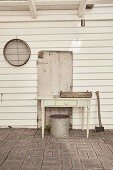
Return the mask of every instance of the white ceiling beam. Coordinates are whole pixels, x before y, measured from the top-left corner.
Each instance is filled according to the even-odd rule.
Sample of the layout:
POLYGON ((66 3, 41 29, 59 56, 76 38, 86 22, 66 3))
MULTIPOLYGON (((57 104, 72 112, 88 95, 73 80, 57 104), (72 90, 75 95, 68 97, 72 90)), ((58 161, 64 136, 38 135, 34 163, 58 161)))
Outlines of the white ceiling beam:
POLYGON ((29 7, 30 11, 31 17, 35 19, 37 18, 37 11, 36 6, 34 0, 28 0, 29 7))
POLYGON ((85 12, 86 6, 86 4, 87 0, 81 0, 78 10, 78 15, 79 17, 83 17, 85 12))

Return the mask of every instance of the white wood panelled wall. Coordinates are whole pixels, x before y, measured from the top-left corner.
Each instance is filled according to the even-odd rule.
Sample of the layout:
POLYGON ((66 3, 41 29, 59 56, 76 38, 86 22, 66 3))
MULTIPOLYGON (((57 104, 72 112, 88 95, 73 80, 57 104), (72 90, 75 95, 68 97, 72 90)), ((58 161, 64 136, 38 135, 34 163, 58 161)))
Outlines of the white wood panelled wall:
MULTIPOLYGON (((9 126, 16 127, 37 127, 37 100, 36 102, 37 94, 38 79, 37 74, 37 63, 36 65, 38 51, 43 50, 72 50, 74 55, 73 58, 73 91, 84 91, 88 90, 93 92, 93 98, 92 102, 91 111, 90 128, 94 128, 94 126, 98 124, 97 113, 97 105, 95 91, 99 90, 101 99, 101 107, 102 121, 105 128, 113 128, 113 6, 109 6, 105 7, 100 5, 99 7, 96 7, 91 10, 87 10, 85 13, 86 25, 85 27, 81 27, 80 22, 80 18, 78 18, 76 10, 39 10, 37 19, 31 19, 28 11, 0 11, 0 95, 3 94, 2 103, 0 100, 0 127, 5 127, 9 126), (27 64, 21 67, 14 67, 8 64, 5 60, 3 54, 3 48, 6 42, 16 37, 21 39, 27 42, 31 49, 32 54, 27 64)), ((81 118, 80 109, 75 108, 73 115, 73 128, 81 128, 81 118)))

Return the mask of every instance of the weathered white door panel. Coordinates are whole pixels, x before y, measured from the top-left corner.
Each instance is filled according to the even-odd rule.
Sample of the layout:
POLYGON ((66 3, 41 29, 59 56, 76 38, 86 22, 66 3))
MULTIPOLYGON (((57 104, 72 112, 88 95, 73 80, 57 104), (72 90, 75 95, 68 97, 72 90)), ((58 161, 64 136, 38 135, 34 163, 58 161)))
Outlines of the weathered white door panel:
POLYGON ((59 74, 60 76, 60 71, 59 62, 60 58, 59 55, 55 54, 56 53, 51 53, 50 57, 51 59, 51 90, 52 96, 57 95, 59 94, 60 90, 59 83, 60 79, 59 76, 60 78, 59 74))
POLYGON ((59 67, 60 71, 59 70, 60 74, 59 79, 60 83, 59 81, 59 86, 61 91, 66 91, 64 92, 72 91, 72 82, 73 78, 72 80, 73 73, 72 75, 73 71, 72 68, 73 70, 72 60, 73 62, 72 53, 68 52, 65 52, 61 54, 60 57, 59 67))
MULTIPOLYGON (((54 51, 40 51, 38 57, 38 96, 45 97, 54 97, 58 95, 60 95, 60 91, 72 91, 72 69, 73 57, 72 52, 54 51)), ((46 113, 47 117, 52 114, 68 114, 68 110, 70 109, 64 108, 46 108, 46 113)), ((40 103, 38 103, 38 119, 41 120, 41 116, 40 103)), ((49 121, 49 120, 50 119, 46 118, 46 123, 50 122, 49 121)), ((40 121, 38 124, 39 124, 40 127, 40 121)))
POLYGON ((49 55, 43 55, 42 57, 44 58, 38 58, 38 96, 46 97, 45 96, 45 95, 50 97, 51 95, 52 97, 51 90, 51 57, 50 59, 49 55))

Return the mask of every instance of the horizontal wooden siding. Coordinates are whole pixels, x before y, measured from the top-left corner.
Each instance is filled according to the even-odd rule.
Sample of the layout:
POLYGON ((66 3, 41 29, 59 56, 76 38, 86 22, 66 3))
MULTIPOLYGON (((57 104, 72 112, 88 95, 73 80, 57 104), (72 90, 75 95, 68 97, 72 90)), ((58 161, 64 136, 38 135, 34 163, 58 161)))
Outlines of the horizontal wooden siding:
MULTIPOLYGON (((0 11, 0 96, 2 93, 2 101, 0 101, 0 127, 5 127, 9 126, 16 127, 37 127, 37 100, 36 102, 37 94, 38 81, 37 70, 37 57, 38 51, 43 50, 68 50, 73 51, 73 91, 84 91, 88 90, 93 92, 93 98, 91 106, 90 128, 94 128, 94 126, 98 124, 97 113, 97 103, 96 98, 95 91, 99 90, 101 99, 101 106, 102 122, 105 128, 113 128, 113 6, 105 7, 98 6, 91 10, 87 10, 85 15, 86 23, 86 27, 81 27, 80 18, 78 18, 76 10, 38 10, 38 16, 36 20, 32 20, 29 15, 29 12, 25 11, 0 11), (26 65, 17 68, 10 65, 5 61, 3 54, 3 49, 6 42, 16 37, 21 39, 27 42, 31 49, 31 55, 30 59, 26 65)), ((74 109, 72 118, 73 128, 81 128, 81 119, 80 108, 74 109)), ((85 125, 86 123, 86 110, 85 112, 85 125)))

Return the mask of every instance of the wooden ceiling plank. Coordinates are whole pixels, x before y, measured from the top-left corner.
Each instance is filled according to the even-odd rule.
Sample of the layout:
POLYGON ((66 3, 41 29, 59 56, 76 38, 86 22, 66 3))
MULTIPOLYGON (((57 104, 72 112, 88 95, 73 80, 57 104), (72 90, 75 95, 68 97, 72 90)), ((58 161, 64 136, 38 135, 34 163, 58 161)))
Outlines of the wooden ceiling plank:
MULTIPOLYGON (((39 1, 35 1, 35 6, 36 6, 34 9, 34 15, 32 15, 36 17, 36 11, 35 8, 37 9, 42 9, 40 10, 49 9, 68 9, 66 10, 71 9, 78 9, 81 2, 80 0, 70 0, 72 1, 67 0, 63 1, 65 0, 58 1, 60 0, 37 0, 39 1)), ((24 1, 6 1, 0 0, 0 10, 19 10, 17 9, 22 10, 20 9, 25 10, 23 9, 28 10, 29 10, 29 8, 28 1, 22 0, 24 1)), ((87 0, 87 5, 90 4, 98 5, 99 4, 106 5, 113 4, 113 0, 87 0)), ((28 0, 30 1, 32 0, 28 0)))

